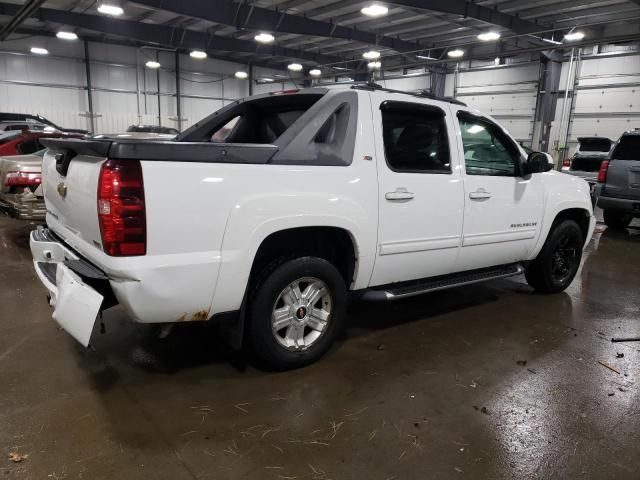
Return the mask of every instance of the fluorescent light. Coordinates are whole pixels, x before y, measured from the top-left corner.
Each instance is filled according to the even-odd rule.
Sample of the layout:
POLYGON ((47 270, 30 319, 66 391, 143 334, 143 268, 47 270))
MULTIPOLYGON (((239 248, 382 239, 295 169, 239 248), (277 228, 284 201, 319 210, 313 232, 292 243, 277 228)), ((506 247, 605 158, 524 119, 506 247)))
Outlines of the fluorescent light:
POLYGON ((260 33, 254 37, 255 41, 259 42, 260 43, 265 43, 263 44, 274 42, 275 38, 272 34, 261 32, 263 33, 260 33))
POLYGON ((449 57, 454 58, 459 58, 463 56, 464 55, 464 51, 460 49, 453 49, 455 50, 451 50, 447 53, 449 57))
POLYGON ((388 8, 385 6, 377 4, 372 4, 361 9, 361 13, 367 16, 372 17, 378 17, 386 15, 388 12, 388 8))
POLYGON ((295 63, 290 63, 287 68, 292 71, 297 72, 301 71, 303 70, 303 66, 301 64, 295 63))
POLYGON ((190 57, 191 57, 195 59, 202 59, 207 58, 207 53, 203 51, 198 50, 194 50, 190 52, 190 57))
POLYGON ((114 4, 102 3, 98 8, 98 12, 108 15, 117 16, 121 15, 124 13, 123 9, 119 6, 114 4))
POLYGON ((497 32, 493 31, 489 31, 489 32, 482 33, 477 36, 478 39, 482 41, 493 41, 498 40, 501 36, 501 34, 497 32))
POLYGON ((438 59, 427 55, 416 55, 417 58, 425 60, 436 60, 438 59))
POLYGON ((61 39, 68 40, 77 40, 78 36, 73 32, 64 31, 60 31, 56 33, 56 37, 61 39))
POLYGON ((377 69, 381 68, 381 62, 379 61, 371 61, 373 62, 369 62, 367 65, 369 69, 377 69))
POLYGON ((309 71, 309 74, 312 76, 320 76, 322 73, 320 69, 313 69, 309 71))
POLYGON ((248 76, 247 72, 242 71, 238 71, 233 75, 238 79, 247 79, 248 77, 248 76))
POLYGON ((39 55, 46 55, 49 53, 47 49, 39 47, 31 47, 30 50, 31 53, 39 55))
POLYGON ((151 60, 148 60, 145 65, 149 68, 156 69, 160 67, 161 65, 159 62, 151 60))
POLYGON ((364 56, 362 57, 368 60, 374 60, 379 58, 380 57, 380 53, 379 51, 371 50, 371 51, 364 52, 362 56, 364 56))
POLYGON ((474 125, 467 129, 467 132, 471 134, 475 134, 485 130, 486 129, 482 126, 478 125, 474 125))
POLYGON ((267 77, 263 77, 262 79, 261 77, 261 81, 266 83, 270 83, 274 82, 274 79, 272 78, 267 77))
POLYGON ((579 31, 576 31, 565 34, 564 37, 567 41, 577 41, 582 40, 585 36, 584 32, 579 31))

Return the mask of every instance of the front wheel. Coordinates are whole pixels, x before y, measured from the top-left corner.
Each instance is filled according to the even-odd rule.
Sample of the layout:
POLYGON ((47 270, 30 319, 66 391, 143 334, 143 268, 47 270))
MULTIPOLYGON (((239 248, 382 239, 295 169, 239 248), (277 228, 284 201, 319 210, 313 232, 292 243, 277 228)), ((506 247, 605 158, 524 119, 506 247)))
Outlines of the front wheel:
POLYGON ((576 222, 572 220, 564 220, 554 225, 543 247, 535 260, 530 263, 525 271, 525 277, 529 285, 537 291, 544 293, 555 293, 565 290, 573 280, 578 270, 581 261, 584 242, 582 231, 576 222))
POLYGON ((603 212, 603 218, 605 223, 609 228, 616 229, 623 229, 627 227, 633 219, 633 215, 629 213, 623 211, 617 210, 605 209, 603 212))
POLYGON ((249 305, 249 323, 247 333, 249 342, 258 359, 269 368, 284 370, 300 367, 316 361, 329 350, 339 330, 345 314, 347 297, 345 282, 338 270, 326 260, 315 257, 302 257, 275 264, 259 278, 249 305))

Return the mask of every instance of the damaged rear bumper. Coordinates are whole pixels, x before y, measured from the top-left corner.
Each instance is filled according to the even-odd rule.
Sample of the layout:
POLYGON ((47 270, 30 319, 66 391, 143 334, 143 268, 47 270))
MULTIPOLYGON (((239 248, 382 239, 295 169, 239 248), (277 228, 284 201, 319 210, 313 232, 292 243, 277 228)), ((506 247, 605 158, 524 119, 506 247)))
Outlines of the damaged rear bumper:
POLYGON ((40 280, 49 292, 49 304, 54 308, 53 317, 60 326, 82 344, 88 347, 94 326, 100 311, 114 305, 114 297, 109 285, 108 277, 96 267, 80 257, 67 247, 51 232, 47 229, 41 227, 30 233, 30 244, 35 270, 40 280))

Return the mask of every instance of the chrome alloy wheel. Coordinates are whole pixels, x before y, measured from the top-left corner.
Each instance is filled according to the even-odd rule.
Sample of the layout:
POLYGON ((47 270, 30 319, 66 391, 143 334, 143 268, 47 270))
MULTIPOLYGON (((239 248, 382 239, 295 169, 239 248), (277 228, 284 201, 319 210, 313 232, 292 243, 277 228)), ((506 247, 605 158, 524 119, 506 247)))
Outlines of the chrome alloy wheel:
POLYGON ((311 277, 305 277, 296 280, 283 289, 273 306, 271 319, 272 331, 274 337, 280 346, 291 351, 299 351, 308 349, 320 339, 326 330, 331 319, 332 307, 332 299, 330 291, 324 282, 317 278, 311 277))

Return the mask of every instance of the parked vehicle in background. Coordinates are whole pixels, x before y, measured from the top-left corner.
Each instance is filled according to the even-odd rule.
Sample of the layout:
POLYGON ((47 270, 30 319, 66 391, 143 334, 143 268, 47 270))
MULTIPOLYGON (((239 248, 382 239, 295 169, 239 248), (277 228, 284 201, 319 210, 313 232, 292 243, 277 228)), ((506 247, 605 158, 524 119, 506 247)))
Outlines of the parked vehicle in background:
POLYGON ((595 189, 595 194, 598 206, 603 209, 604 221, 610 228, 624 228, 628 226, 634 217, 640 217, 640 128, 624 133, 616 143, 608 159, 602 162, 597 179, 598 183, 595 189))
POLYGON ((593 187, 597 182, 598 173, 601 164, 608 156, 614 142, 611 139, 603 137, 578 137, 579 144, 577 149, 572 157, 563 161, 561 171, 584 179, 593 187))
POLYGON ((6 122, 0 122, 0 132, 19 131, 27 130, 36 131, 45 131, 54 132, 58 130, 50 126, 43 124, 39 123, 27 122, 12 122, 8 121, 6 122))
POLYGON ((132 125, 127 128, 127 132, 144 133, 154 133, 172 135, 174 136, 179 134, 181 132, 175 128, 163 126, 151 125, 132 125))
POLYGON ((40 124, 44 124, 55 129, 55 130, 67 133, 72 133, 85 135, 89 134, 88 130, 72 128, 64 128, 59 126, 42 116, 29 114, 15 113, 0 112, 0 122, 24 122, 40 124))
POLYGON ((370 301, 390 301, 437 290, 525 273, 527 281, 537 291, 549 293, 565 290, 578 271, 583 250, 595 226, 588 185, 582 179, 554 172, 546 154, 534 152, 527 156, 510 135, 492 119, 456 101, 389 90, 371 84, 341 89, 312 88, 259 95, 232 103, 194 125, 170 142, 119 139, 47 140, 42 173, 49 228, 32 231, 30 242, 36 273, 49 292, 55 320, 85 346, 89 344, 99 311, 119 303, 136 322, 159 323, 211 320, 227 327, 236 346, 244 340, 267 366, 280 369, 301 366, 317 360, 330 348, 344 321, 349 290, 370 301))
POLYGON ((58 131, 28 130, 9 130, 0 133, 0 156, 21 155, 34 153, 44 148, 41 139, 50 138, 81 138, 81 134, 70 134, 58 131))
POLYGON ((46 210, 41 185, 41 174, 42 160, 45 150, 43 149, 33 154, 12 156, 0 156, 0 208, 19 219, 32 220, 41 220, 45 218, 46 210))

